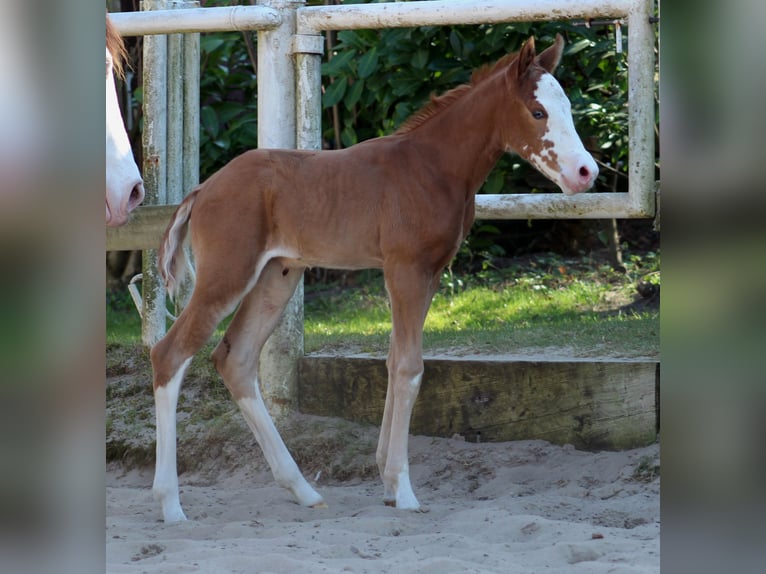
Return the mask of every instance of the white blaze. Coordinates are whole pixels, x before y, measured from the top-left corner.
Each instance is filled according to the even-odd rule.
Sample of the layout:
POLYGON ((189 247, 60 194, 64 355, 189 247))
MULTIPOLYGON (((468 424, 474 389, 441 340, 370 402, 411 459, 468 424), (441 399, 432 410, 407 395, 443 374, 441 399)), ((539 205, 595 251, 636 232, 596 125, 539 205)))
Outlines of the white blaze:
POLYGON ((559 186, 565 194, 569 195, 583 191, 591 187, 599 170, 594 160, 584 147, 575 129, 571 112, 571 105, 559 83, 550 73, 544 73, 539 79, 534 96, 547 112, 547 129, 542 138, 546 145, 540 154, 530 154, 529 161, 540 171, 559 186), (583 168, 587 171, 585 176, 580 172, 583 168))

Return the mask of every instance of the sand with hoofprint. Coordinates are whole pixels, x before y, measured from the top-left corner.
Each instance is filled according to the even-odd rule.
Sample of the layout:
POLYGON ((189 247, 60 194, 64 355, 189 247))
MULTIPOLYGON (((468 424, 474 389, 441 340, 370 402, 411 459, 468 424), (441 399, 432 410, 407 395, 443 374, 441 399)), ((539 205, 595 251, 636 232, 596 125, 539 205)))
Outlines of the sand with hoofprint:
MULTIPOLYGON (((181 500, 189 521, 165 525, 151 493, 152 469, 131 470, 112 464, 107 472, 106 547, 108 573, 341 573, 473 572, 516 573, 657 573, 660 560, 660 479, 652 469, 659 464, 659 444, 623 452, 589 453, 540 441, 477 444, 453 439, 416 436, 410 439, 411 478, 424 512, 403 511, 383 505, 381 480, 371 475, 338 479, 321 474, 307 476, 329 503, 327 509, 308 509, 295 504, 288 492, 276 486, 256 447, 217 469, 214 457, 203 471, 180 474, 181 500)), ((376 428, 359 426, 348 440, 374 443, 376 428)), ((334 425, 333 419, 320 420, 321 424, 334 425)))

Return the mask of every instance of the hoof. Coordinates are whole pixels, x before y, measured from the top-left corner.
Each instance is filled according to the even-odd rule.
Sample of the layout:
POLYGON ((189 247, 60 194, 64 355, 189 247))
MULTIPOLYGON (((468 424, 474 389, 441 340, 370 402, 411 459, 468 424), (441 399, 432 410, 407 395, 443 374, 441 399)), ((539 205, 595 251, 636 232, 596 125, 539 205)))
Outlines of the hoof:
POLYGON ((164 523, 169 524, 187 521, 187 518, 183 512, 180 509, 176 512, 170 512, 164 515, 164 523))
POLYGON ((163 521, 167 524, 180 522, 188 520, 182 509, 177 497, 169 497, 164 500, 160 498, 161 502, 161 509, 163 521))
MULTIPOLYGON (((418 505, 414 507, 407 507, 402 509, 418 513, 425 513, 429 512, 429 508, 418 505)), ((399 508, 397 505, 395 500, 384 500, 384 505, 388 507, 399 508)))
POLYGON ((323 501, 320 501, 320 502, 310 506, 310 508, 315 509, 328 509, 329 507, 327 503, 323 501))

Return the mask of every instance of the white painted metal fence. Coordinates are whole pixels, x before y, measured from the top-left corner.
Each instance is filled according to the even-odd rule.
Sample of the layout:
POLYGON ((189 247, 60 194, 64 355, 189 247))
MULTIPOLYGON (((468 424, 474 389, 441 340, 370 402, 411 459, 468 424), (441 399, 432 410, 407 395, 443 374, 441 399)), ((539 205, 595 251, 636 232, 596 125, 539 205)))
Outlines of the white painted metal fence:
MULTIPOLYGON (((654 216, 654 33, 651 21, 655 0, 441 0, 305 7, 305 0, 259 0, 256 6, 198 8, 198 2, 179 0, 143 0, 143 12, 111 14, 114 25, 122 35, 144 35, 144 173, 147 205, 177 203, 198 181, 199 36, 199 32, 242 30, 258 30, 258 147, 316 149, 321 146, 321 61, 323 50, 322 31, 333 30, 557 20, 606 17, 625 20, 628 26, 629 108, 629 192, 566 197, 559 193, 482 195, 476 197, 476 217, 486 219, 569 218, 623 218, 654 216)), ((302 284, 261 356, 263 393, 276 417, 293 407, 297 381, 297 358, 303 353, 302 284)), ((151 345, 165 333, 165 295, 156 270, 156 252, 144 252, 143 343, 151 345)))

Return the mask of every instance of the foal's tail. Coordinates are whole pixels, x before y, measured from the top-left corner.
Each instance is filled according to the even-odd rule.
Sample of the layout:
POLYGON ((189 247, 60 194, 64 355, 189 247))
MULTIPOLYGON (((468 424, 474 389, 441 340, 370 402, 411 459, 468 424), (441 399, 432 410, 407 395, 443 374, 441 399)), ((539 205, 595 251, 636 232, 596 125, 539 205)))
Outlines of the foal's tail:
POLYGON ((168 294, 173 300, 177 293, 178 287, 183 283, 187 270, 193 273, 193 269, 184 248, 184 244, 188 229, 192 209, 201 188, 197 187, 183 200, 176 210, 165 232, 159 249, 158 262, 159 271, 168 294))

